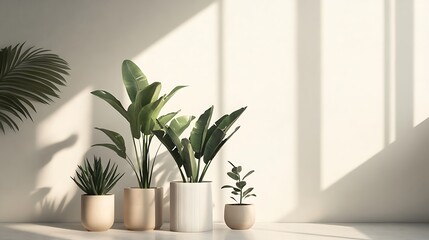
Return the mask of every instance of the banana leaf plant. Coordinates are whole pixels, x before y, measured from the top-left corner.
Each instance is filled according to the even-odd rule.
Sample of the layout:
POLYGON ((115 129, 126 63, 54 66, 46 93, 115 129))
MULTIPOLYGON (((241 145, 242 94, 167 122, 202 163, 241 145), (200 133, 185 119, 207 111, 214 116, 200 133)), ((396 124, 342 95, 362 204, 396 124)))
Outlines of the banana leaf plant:
POLYGON ((13 46, 8 46, 0 50, 0 130, 5 134, 5 127, 15 131, 19 130, 18 122, 28 118, 32 120, 31 111, 37 112, 33 102, 48 104, 53 101, 53 98, 58 98, 59 86, 64 86, 66 83, 65 77, 70 69, 67 62, 57 55, 52 53, 48 50, 31 47, 24 50, 24 43, 13 46))
POLYGON ((213 159, 222 147, 238 130, 240 126, 236 127, 227 137, 227 132, 241 115, 245 111, 246 107, 241 108, 229 114, 226 114, 217 120, 214 124, 210 126, 210 122, 212 117, 214 107, 212 106, 203 113, 197 120, 194 127, 191 132, 189 138, 182 138, 180 141, 180 136, 188 126, 193 117, 182 116, 174 119, 170 125, 159 122, 164 128, 152 131, 167 149, 175 161, 179 169, 183 182, 202 182, 213 159))
POLYGON ((129 124, 133 145, 133 153, 129 154, 127 151, 124 138, 118 133, 114 131, 102 128, 95 128, 108 136, 113 143, 105 143, 95 144, 92 146, 101 146, 113 150, 120 157, 124 159, 131 167, 136 176, 140 188, 150 188, 156 158, 158 151, 156 151, 154 158, 152 162, 149 150, 154 136, 153 130, 161 129, 161 126, 168 123, 177 115, 178 111, 159 116, 161 110, 177 91, 186 86, 176 86, 169 94, 159 95, 162 87, 160 82, 149 83, 146 77, 138 66, 130 60, 124 60, 122 66, 123 85, 124 84, 131 102, 129 106, 125 108, 118 99, 108 92, 103 90, 97 90, 90 93, 102 99, 115 109, 129 124))

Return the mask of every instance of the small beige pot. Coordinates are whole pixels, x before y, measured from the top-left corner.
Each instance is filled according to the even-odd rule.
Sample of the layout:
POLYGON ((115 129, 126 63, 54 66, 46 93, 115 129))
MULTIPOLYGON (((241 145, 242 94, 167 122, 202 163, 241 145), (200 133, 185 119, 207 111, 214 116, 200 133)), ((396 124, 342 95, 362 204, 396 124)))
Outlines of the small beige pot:
POLYGON ((245 230, 250 228, 254 225, 255 221, 255 206, 252 204, 225 204, 224 215, 224 219, 227 226, 232 229, 237 230, 245 230))
POLYGON ((90 195, 82 194, 81 197, 81 222, 84 228, 90 231, 105 231, 111 228, 114 222, 114 194, 106 195, 90 195))
POLYGON ((154 188, 145 189, 139 188, 124 188, 124 224, 127 230, 151 230, 155 229, 156 223, 156 189, 154 188))

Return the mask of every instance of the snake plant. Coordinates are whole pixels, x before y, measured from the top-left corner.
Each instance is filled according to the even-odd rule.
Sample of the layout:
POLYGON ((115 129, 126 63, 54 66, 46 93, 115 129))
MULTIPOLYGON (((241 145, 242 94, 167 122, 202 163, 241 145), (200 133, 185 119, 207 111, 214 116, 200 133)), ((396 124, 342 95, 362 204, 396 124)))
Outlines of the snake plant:
POLYGON ((236 181, 235 186, 229 185, 225 185, 220 188, 223 189, 228 188, 232 189, 231 194, 232 194, 239 197, 239 201, 233 196, 231 196, 231 200, 232 199, 236 202, 241 205, 243 204, 243 200, 249 197, 256 197, 256 194, 250 193, 254 190, 253 186, 246 189, 245 188, 248 182, 244 181, 247 177, 253 173, 254 173, 254 169, 245 174, 243 178, 242 179, 240 174, 242 170, 242 166, 235 166, 232 162, 228 161, 232 167, 231 171, 226 174, 232 179, 236 181))
POLYGON ((227 136, 227 132, 241 115, 245 111, 246 107, 241 108, 229 114, 226 114, 217 120, 214 124, 210 126, 210 122, 212 117, 214 107, 212 106, 203 113, 197 120, 190 134, 190 138, 182 138, 180 141, 180 136, 194 118, 185 116, 175 118, 169 125, 162 123, 163 128, 158 130, 154 130, 154 133, 167 149, 175 161, 179 169, 183 182, 202 182, 209 167, 216 155, 222 147, 236 132, 241 127, 236 127, 231 134, 227 136))
POLYGON ((133 148, 133 152, 130 156, 127 152, 124 139, 118 132, 102 128, 95 128, 109 137, 112 143, 95 144, 92 146, 101 146, 115 151, 119 157, 124 158, 131 167, 136 176, 140 188, 150 188, 152 179, 153 171, 158 151, 156 151, 152 164, 149 150, 154 136, 153 131, 161 128, 162 125, 166 124, 175 117, 178 112, 172 112, 159 117, 160 112, 164 106, 178 90, 186 86, 176 86, 170 93, 160 96, 161 86, 160 82, 149 83, 146 77, 138 66, 130 60, 124 60, 122 66, 123 85, 124 84, 131 102, 127 108, 124 108, 120 101, 107 91, 101 90, 92 91, 92 94, 102 99, 112 107, 128 122, 132 138, 133 148))
POLYGON ((107 165, 104 169, 101 162, 101 158, 94 157, 92 167, 88 159, 86 159, 83 166, 78 165, 79 173, 76 169, 77 180, 75 177, 71 177, 73 181, 77 184, 80 189, 89 195, 106 195, 122 177, 124 173, 120 174, 116 172, 118 167, 114 162, 111 166, 110 163, 110 159, 107 165))
POLYGON ((31 47, 24 50, 24 43, 13 46, 9 46, 0 50, 0 129, 5 134, 5 127, 18 132, 19 128, 17 121, 22 121, 32 117, 29 110, 37 111, 32 102, 33 101, 45 104, 52 102, 52 98, 59 98, 57 92, 59 92, 58 86, 63 86, 66 82, 64 75, 68 75, 69 66, 66 61, 44 49, 31 47))

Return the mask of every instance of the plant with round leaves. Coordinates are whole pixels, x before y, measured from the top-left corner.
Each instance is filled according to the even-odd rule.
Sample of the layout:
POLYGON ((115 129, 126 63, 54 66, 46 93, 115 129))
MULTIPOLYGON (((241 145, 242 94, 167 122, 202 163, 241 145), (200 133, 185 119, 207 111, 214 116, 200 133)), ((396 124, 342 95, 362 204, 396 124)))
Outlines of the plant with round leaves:
POLYGON ((52 98, 58 98, 59 86, 64 86, 66 82, 64 75, 68 75, 68 63, 57 55, 51 53, 47 50, 31 47, 25 50, 23 49, 24 43, 13 46, 9 46, 0 50, 0 129, 5 134, 5 127, 17 131, 20 129, 16 120, 32 119, 30 109, 36 112, 36 109, 32 102, 33 101, 44 104, 48 104, 53 101, 52 98))
POLYGON ((232 189, 231 194, 234 194, 231 197, 234 201, 241 205, 244 204, 243 200, 249 197, 256 197, 256 194, 252 193, 252 192, 254 188, 250 187, 246 189, 245 187, 247 183, 248 182, 244 181, 247 177, 253 173, 254 173, 254 169, 245 174, 243 178, 241 178, 242 166, 235 166, 232 162, 228 161, 232 167, 231 171, 226 173, 228 176, 235 181, 235 186, 229 185, 225 185, 220 188, 222 189, 226 189, 224 188, 232 189), (240 197, 238 201, 234 196, 240 197))
POLYGON ((118 112, 129 124, 134 149, 131 155, 127 154, 124 138, 118 133, 114 131, 102 128, 95 128, 104 133, 113 143, 107 143, 95 144, 92 146, 101 146, 114 151, 130 165, 135 174, 140 188, 150 188, 151 184, 154 167, 159 148, 156 152, 152 164, 149 150, 154 136, 153 131, 159 129, 170 121, 177 115, 178 111, 159 116, 160 113, 165 104, 169 101, 176 92, 186 86, 177 86, 168 94, 160 95, 161 87, 161 82, 154 82, 149 84, 147 78, 136 64, 129 60, 124 60, 122 64, 122 72, 123 82, 131 102, 126 109, 120 101, 107 91, 101 90, 96 90, 91 93, 105 101, 118 112), (134 154, 134 159, 131 158, 134 154))
POLYGON ((94 157, 92 167, 88 159, 86 159, 83 166, 78 165, 79 172, 76 170, 77 179, 76 177, 71 177, 72 179, 82 191, 89 195, 105 195, 109 193, 109 192, 122 177, 124 173, 121 174, 117 172, 118 165, 114 163, 110 166, 110 158, 107 165, 104 170, 101 162, 101 158, 94 157))
POLYGON ((214 158, 227 141, 237 132, 240 127, 236 127, 230 135, 226 135, 228 131, 245 110, 245 106, 229 114, 225 114, 210 126, 210 121, 212 117, 214 107, 212 106, 203 113, 197 120, 190 134, 190 138, 182 138, 180 141, 180 136, 194 118, 193 116, 183 116, 173 119, 169 125, 160 123, 164 128, 154 131, 154 133, 167 149, 175 161, 180 172, 183 182, 202 182, 208 169, 214 158))

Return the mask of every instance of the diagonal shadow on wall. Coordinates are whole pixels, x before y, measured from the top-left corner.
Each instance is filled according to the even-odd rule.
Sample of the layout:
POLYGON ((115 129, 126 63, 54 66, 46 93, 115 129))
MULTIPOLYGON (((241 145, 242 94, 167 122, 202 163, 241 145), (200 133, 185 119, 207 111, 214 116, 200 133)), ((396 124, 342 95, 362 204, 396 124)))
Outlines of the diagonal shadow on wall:
MULTIPOLYGON (((153 44, 205 8, 213 3, 213 0, 168 1, 164 0, 150 1, 131 0, 123 1, 60 1, 51 0, 37 1, 19 0, 3 2, 0 11, 0 30, 4 33, 0 45, 7 45, 25 41, 30 45, 51 49, 69 62, 72 69, 71 75, 68 79, 68 86, 62 89, 61 98, 50 106, 39 106, 34 123, 25 122, 17 134, 10 133, 0 138, 0 147, 2 166, 0 173, 0 191, 7 192, 12 181, 17 187, 9 194, 0 195, 0 221, 11 222, 30 221, 67 221, 79 219, 79 195, 77 189, 73 196, 56 196, 55 200, 44 197, 49 189, 43 187, 37 191, 35 183, 39 176, 40 165, 46 166, 53 163, 53 156, 62 150, 60 142, 65 141, 73 147, 75 142, 66 141, 71 137, 80 141, 87 140, 89 149, 91 142, 102 141, 95 133, 76 133, 75 129, 61 129, 62 136, 56 136, 59 140, 51 145, 48 155, 41 151, 36 143, 37 139, 36 127, 71 100, 79 93, 89 88, 107 89, 116 96, 123 97, 120 65, 123 59, 131 58, 143 52, 153 44), (10 207, 11 203, 20 203, 23 208, 20 215, 10 207), (36 215, 34 208, 37 203, 45 203, 46 208, 36 215)), ((120 132, 126 132, 126 127, 119 117, 111 117, 116 113, 106 109, 105 104, 100 101, 92 101, 90 121, 86 124, 91 128, 101 123, 107 128, 111 126, 123 126, 122 129, 114 129, 120 132)), ((88 116, 81 116, 78 108, 75 121, 88 116)), ((83 156, 71 156, 72 159, 83 159, 83 156)), ((123 172, 130 170, 123 166, 123 172)), ((123 191, 119 185, 116 191, 123 191)), ((130 181, 134 181, 133 176, 129 176, 130 181)), ((63 178, 70 178, 67 174, 63 178)), ((117 205, 117 209, 122 207, 117 205)))

